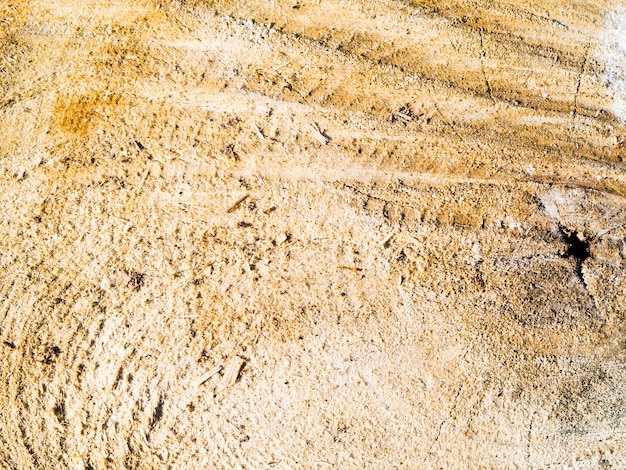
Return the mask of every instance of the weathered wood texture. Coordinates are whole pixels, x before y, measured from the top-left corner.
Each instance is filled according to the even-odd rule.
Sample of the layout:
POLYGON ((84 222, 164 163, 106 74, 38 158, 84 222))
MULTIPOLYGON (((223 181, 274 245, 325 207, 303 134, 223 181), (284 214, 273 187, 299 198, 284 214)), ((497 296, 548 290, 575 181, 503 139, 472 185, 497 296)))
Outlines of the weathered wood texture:
POLYGON ((0 2, 0 408, 0 466, 7 469, 236 468, 623 468, 626 456, 626 228, 625 119, 626 10, 609 1, 325 1, 38 1, 0 2))

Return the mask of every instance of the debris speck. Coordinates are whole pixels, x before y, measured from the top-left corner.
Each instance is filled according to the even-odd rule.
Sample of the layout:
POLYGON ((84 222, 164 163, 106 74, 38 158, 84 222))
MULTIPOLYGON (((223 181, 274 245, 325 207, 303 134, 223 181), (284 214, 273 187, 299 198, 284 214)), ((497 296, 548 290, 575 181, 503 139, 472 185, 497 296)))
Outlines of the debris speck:
POLYGON ((252 127, 256 134, 260 140, 264 140, 266 138, 265 136, 259 127, 255 124, 253 124, 252 127))
POLYGON ((322 132, 316 123, 312 124, 309 124, 308 127, 311 133, 311 136, 314 138, 323 145, 327 145, 330 140, 330 138, 322 132))
POLYGON ((194 382, 196 386, 200 386, 206 382, 212 377, 218 373, 222 370, 222 366, 221 365, 214 368, 197 378, 194 382))
POLYGON ((135 195, 138 195, 140 192, 147 178, 150 173, 150 169, 148 168, 143 170, 144 172, 140 181, 135 192, 135 195))
POLYGON ((242 196, 229 207, 226 212, 229 213, 233 212, 235 209, 249 197, 249 193, 246 194, 242 196))
POLYGON ((395 234, 395 230, 394 230, 385 237, 380 243, 381 246, 385 247, 387 244, 395 234))
POLYGON ((230 360, 225 369, 221 382, 216 391, 217 393, 221 392, 225 390, 231 386, 238 380, 241 370, 245 364, 245 360, 239 356, 235 354, 230 360))
POLYGON ((406 104, 400 108, 396 112, 392 114, 391 119, 392 122, 400 121, 405 125, 415 118, 411 108, 410 104, 406 104))

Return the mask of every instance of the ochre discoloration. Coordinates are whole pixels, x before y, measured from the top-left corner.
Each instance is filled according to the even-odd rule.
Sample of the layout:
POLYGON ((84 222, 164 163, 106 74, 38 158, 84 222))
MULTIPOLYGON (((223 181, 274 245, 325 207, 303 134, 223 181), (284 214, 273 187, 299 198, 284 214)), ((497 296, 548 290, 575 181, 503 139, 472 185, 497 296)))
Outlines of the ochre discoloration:
POLYGON ((59 132, 80 137, 84 136, 98 127, 98 123, 106 120, 106 114, 116 107, 121 97, 112 95, 106 96, 106 94, 101 92, 96 92, 91 95, 72 97, 67 96, 59 98, 54 110, 54 122, 52 128, 58 128, 59 132))

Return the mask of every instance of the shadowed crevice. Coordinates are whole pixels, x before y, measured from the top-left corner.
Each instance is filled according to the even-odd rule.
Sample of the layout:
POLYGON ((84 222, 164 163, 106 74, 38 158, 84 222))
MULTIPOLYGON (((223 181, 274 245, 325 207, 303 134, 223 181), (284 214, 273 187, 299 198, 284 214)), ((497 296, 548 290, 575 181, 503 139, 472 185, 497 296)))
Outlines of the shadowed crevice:
POLYGON ((577 232, 571 232, 563 227, 559 227, 563 236, 564 241, 567 245, 567 250, 563 257, 565 257, 574 259, 576 263, 576 274, 587 291, 589 291, 582 269, 584 262, 591 256, 590 251, 590 245, 588 241, 577 232))

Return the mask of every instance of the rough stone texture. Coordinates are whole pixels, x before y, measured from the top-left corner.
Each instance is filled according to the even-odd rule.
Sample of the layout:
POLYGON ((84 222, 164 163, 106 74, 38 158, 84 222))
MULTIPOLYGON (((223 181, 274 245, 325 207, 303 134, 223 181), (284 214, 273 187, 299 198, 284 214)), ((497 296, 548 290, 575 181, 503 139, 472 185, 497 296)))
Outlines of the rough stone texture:
POLYGON ((358 468, 623 468, 626 464, 626 194, 624 117, 624 9, 609 1, 449 1, 413 0, 133 1, 7 1, 0 3, 0 322, 0 466, 7 469, 358 468))

